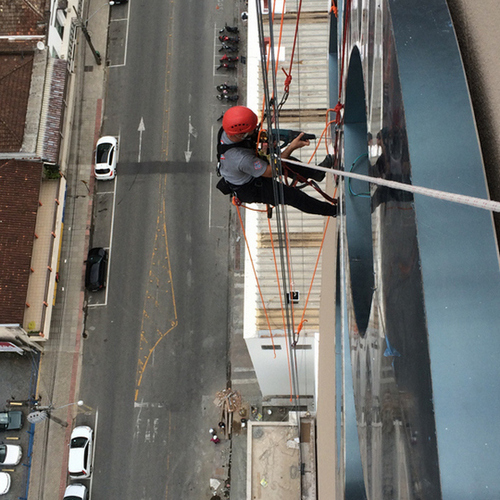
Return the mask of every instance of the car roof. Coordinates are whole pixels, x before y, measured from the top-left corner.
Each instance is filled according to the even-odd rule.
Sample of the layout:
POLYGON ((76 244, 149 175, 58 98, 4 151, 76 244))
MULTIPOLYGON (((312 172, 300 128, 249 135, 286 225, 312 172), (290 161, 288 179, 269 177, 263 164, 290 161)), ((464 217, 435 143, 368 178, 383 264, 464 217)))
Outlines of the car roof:
POLYGON ((12 411, 1 411, 0 413, 0 417, 5 418, 12 418, 13 416, 17 416, 22 415, 22 411, 18 410, 14 410, 12 411))
POLYGON ((0 491, 2 491, 6 490, 9 485, 10 487, 11 480, 10 475, 6 472, 0 472, 0 491))
POLYGON ((89 439, 90 440, 92 436, 92 430, 90 427, 86 426, 79 426, 74 428, 71 434, 71 439, 73 439, 77 437, 85 437, 89 439))
POLYGON ((117 139, 115 137, 111 136, 102 136, 97 142, 96 146, 97 146, 104 143, 110 143, 114 145, 118 144, 117 143, 117 139))
POLYGON ((105 253, 105 252, 104 248, 100 247, 97 247, 90 249, 88 255, 104 255, 105 253))
POLYGON ((84 464, 84 456, 85 448, 71 448, 69 456, 68 469, 70 474, 77 473, 81 472, 84 464))
POLYGON ((87 488, 85 485, 78 483, 74 483, 76 484, 71 484, 67 487, 65 492, 64 493, 64 498, 66 498, 70 496, 73 496, 77 498, 82 498, 86 490, 87 492, 87 488))

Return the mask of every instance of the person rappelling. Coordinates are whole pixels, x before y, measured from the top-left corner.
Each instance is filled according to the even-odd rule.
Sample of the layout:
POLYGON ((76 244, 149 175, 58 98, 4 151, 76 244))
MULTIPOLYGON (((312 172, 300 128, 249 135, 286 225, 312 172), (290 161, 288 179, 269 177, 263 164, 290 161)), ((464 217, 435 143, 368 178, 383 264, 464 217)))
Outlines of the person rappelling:
MULTIPOLYGON (((258 117, 250 108, 243 106, 234 106, 226 111, 222 120, 222 127, 218 135, 217 154, 219 162, 218 167, 218 172, 223 178, 216 186, 225 194, 233 194, 240 202, 253 203, 276 204, 273 185, 273 173, 271 163, 257 151, 256 130, 258 123, 258 117)), ((311 197, 296 187, 282 183, 283 195, 282 203, 296 208, 305 213, 336 217, 337 213, 337 205, 311 197)), ((304 179, 311 178, 316 181, 324 180, 325 172, 312 170, 298 165, 287 164, 282 173, 291 178, 299 176, 304 179)), ((294 151, 310 144, 309 140, 301 133, 291 141, 281 153, 281 159, 289 159, 294 151)), ((333 158, 330 154, 325 159, 319 166, 328 167, 333 167, 333 158)))

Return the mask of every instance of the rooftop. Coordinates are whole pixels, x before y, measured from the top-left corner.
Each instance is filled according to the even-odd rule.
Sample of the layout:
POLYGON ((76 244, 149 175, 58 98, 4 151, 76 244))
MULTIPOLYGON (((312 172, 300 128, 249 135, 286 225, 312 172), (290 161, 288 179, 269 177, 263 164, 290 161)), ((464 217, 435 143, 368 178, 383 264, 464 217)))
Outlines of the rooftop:
POLYGON ((10 160, 0 162, 0 221, 0 302, 2 306, 0 310, 0 324, 22 324, 29 278, 30 274, 30 268, 42 174, 42 164, 37 162, 10 160))

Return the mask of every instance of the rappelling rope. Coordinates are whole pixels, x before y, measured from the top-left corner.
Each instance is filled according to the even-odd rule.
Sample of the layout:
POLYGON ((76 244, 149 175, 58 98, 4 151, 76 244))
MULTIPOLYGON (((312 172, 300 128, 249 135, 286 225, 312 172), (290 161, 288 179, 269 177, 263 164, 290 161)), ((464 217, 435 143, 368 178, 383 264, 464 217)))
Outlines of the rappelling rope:
MULTIPOLYGON (((286 323, 285 311, 283 303, 283 297, 281 291, 279 272, 277 262, 272 231, 270 218, 268 216, 268 226, 270 237, 274 263, 277 283, 280 301, 281 310, 284 333, 287 330, 286 323)), ((290 358, 290 354, 289 343, 285 342, 286 347, 287 359, 288 370, 289 374, 290 392, 290 402, 293 398, 293 392, 292 379, 290 358)))
MULTIPOLYGON (((270 140, 269 148, 271 164, 277 168, 273 170, 273 185, 276 213, 276 220, 278 233, 283 294, 287 294, 287 286, 290 281, 290 270, 289 255, 285 250, 288 245, 286 215, 286 209, 283 203, 284 199, 282 178, 283 172, 281 161, 281 151, 270 140)), ((279 130, 279 115, 274 98, 277 94, 276 71, 273 30, 272 20, 273 16, 269 15, 269 39, 270 45, 268 53, 271 66, 270 76, 268 78, 268 65, 266 65, 266 52, 264 48, 264 35, 261 4, 260 0, 256 0, 256 5, 261 53, 261 62, 266 111, 267 125, 268 130, 272 129, 274 121, 275 128, 279 130), (272 81, 273 98, 271 100, 269 84, 270 77, 272 81)), ((300 395, 295 352, 292 351, 289 365, 293 392, 296 398, 300 395)), ((293 341, 293 322, 288 304, 285 304, 286 330, 287 342, 291 345, 293 341)))
POLYGON ((360 180, 394 189, 401 190, 438 199, 457 203, 496 212, 500 212, 500 202, 478 198, 466 195, 457 194, 403 183, 365 175, 331 168, 326 168, 315 165, 311 165, 293 160, 287 159, 286 161, 290 163, 321 171, 328 172, 341 176, 360 180))
POLYGON ((238 203, 233 196, 233 205, 236 206, 237 211, 245 242, 249 257, 251 263, 262 304, 268 327, 273 348, 274 358, 276 358, 276 353, 273 335, 269 317, 267 311, 262 291, 259 282, 253 259, 252 258, 248 241, 244 227, 243 222, 241 215, 240 208, 241 203, 238 203))

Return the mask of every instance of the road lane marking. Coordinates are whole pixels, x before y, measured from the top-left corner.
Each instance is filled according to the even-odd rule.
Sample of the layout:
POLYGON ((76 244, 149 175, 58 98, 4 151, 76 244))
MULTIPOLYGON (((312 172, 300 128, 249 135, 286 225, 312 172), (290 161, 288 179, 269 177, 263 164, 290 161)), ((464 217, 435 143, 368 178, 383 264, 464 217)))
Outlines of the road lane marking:
POLYGON ((108 299, 110 278, 110 274, 112 253, 112 249, 114 230, 115 215, 116 201, 116 195, 118 179, 118 176, 115 176, 114 186, 113 201, 113 206, 111 218, 110 242, 108 253, 107 281, 106 286, 105 304, 107 305, 108 299))
MULTIPOLYGON (((94 430, 93 440, 92 461, 92 466, 90 479, 90 483, 89 488, 91 494, 92 492, 92 488, 94 475, 95 463, 95 456, 97 437, 98 414, 98 410, 97 408, 95 413, 94 430)), ((92 498, 92 495, 89 497, 92 498)))
POLYGON ((165 407, 165 403, 143 402, 145 400, 141 400, 141 402, 134 401, 134 408, 140 408, 138 409, 147 408, 160 408, 160 409, 165 407))
POLYGON ((170 17, 167 29, 167 32, 171 34, 167 37, 166 52, 165 69, 166 73, 165 78, 164 94, 163 107, 164 111, 163 122, 162 150, 165 154, 165 160, 168 160, 168 150, 169 146, 168 142, 169 136, 169 130, 170 122, 168 114, 169 110, 168 108, 169 98, 169 79, 170 71, 169 67, 171 52, 171 44, 173 29, 173 17, 170 17))
POLYGON ((129 29, 130 23, 130 3, 128 3, 127 6, 127 17, 122 19, 110 20, 113 21, 122 21, 120 22, 126 21, 125 45, 123 62, 122 64, 112 65, 108 66, 111 68, 122 67, 126 65, 128 48, 129 29))
POLYGON ((257 378, 253 378, 251 379, 232 379, 231 381, 233 386, 238 385, 242 385, 258 383, 258 382, 257 378))
POLYGON ((112 247, 114 228, 115 215, 116 201, 116 194, 117 188, 118 176, 116 176, 114 180, 114 189, 112 193, 105 193, 108 194, 113 194, 113 202, 111 218, 110 238, 108 250, 107 275, 106 276, 105 299, 103 303, 88 303, 86 307, 96 307, 107 306, 109 293, 110 273, 112 253, 112 247))
POLYGON ((213 178, 213 174, 214 173, 210 172, 209 195, 209 216, 208 225, 209 229, 211 228, 212 210, 212 188, 213 178))
POLYGON ((138 129, 139 135, 139 144, 138 159, 138 163, 141 163, 142 140, 142 136, 145 129, 144 120, 142 116, 140 122, 138 129))
POLYGON ((211 163, 215 160, 213 160, 214 156, 214 127, 212 124, 211 129, 211 138, 210 145, 211 149, 210 154, 210 161, 211 163))
MULTIPOLYGON (((187 151, 184 151, 184 157, 186 161, 186 163, 189 163, 189 159, 190 160, 193 153, 191 150, 191 136, 192 132, 190 131, 194 130, 192 125, 191 124, 191 115, 189 115, 189 119, 188 138, 187 151)), ((191 97, 191 94, 189 94, 189 97, 191 97)))

